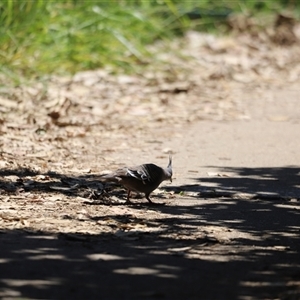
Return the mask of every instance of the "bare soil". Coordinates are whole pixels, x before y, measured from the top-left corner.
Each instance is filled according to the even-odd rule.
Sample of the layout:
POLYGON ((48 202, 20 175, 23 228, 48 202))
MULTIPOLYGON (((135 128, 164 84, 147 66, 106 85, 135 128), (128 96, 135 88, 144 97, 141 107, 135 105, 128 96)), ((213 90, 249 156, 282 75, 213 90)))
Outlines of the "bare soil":
MULTIPOLYGON (((173 49, 176 54, 160 55, 162 63, 137 76, 113 75, 104 70, 83 72, 69 78, 51 78, 33 85, 16 88, 2 88, 0 98, 1 109, 0 230, 0 299, 300 299, 300 185, 299 116, 300 51, 299 42, 288 46, 275 44, 266 32, 254 35, 240 33, 229 37, 218 37, 191 32, 182 40, 174 41, 173 49), (142 195, 134 195, 133 205, 125 205, 126 192, 120 187, 103 185, 98 178, 100 174, 125 165, 133 165, 150 162, 166 166, 169 152, 174 156, 174 179, 172 184, 165 182, 151 196, 156 205, 149 205, 142 195)), ((299 28, 295 27, 295 35, 299 40, 299 28)))

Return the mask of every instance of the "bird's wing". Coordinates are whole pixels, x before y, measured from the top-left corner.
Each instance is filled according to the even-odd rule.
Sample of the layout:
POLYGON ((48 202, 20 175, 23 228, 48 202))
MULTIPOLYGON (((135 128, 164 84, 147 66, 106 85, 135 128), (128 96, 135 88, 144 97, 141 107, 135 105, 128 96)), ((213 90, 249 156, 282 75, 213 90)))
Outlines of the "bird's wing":
POLYGON ((143 181, 144 184, 145 182, 146 181, 151 181, 151 179, 148 173, 149 172, 146 172, 145 168, 141 167, 137 168, 127 168, 127 177, 128 175, 137 179, 143 181))

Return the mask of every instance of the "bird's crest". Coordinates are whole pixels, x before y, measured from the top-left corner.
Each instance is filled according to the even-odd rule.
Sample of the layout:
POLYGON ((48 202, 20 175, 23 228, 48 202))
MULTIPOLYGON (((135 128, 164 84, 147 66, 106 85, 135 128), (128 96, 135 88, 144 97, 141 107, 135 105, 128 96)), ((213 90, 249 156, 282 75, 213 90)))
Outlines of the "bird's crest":
POLYGON ((168 176, 171 182, 172 182, 172 173, 173 175, 172 168, 172 157, 173 156, 169 155, 169 161, 168 165, 166 169, 166 171, 169 176, 168 176))
POLYGON ((172 171, 172 157, 173 156, 169 155, 169 163, 167 167, 167 169, 171 169, 172 171))

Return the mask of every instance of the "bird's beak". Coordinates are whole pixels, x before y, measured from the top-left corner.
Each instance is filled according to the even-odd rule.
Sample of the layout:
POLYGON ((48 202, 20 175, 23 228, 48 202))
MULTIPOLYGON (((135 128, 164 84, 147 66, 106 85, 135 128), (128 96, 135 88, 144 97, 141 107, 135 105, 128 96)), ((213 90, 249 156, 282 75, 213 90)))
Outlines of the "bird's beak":
POLYGON ((172 178, 170 178, 170 182, 172 183, 172 178))

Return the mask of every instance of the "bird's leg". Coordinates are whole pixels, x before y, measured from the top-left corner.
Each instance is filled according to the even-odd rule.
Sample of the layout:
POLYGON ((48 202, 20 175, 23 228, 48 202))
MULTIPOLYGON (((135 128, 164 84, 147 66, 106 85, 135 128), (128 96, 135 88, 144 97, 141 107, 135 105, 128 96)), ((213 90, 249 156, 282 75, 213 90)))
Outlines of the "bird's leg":
POLYGON ((151 200, 149 196, 150 196, 150 193, 146 194, 145 195, 146 199, 150 202, 148 203, 154 204, 151 200))
POLYGON ((126 202, 128 204, 132 203, 129 199, 131 194, 131 190, 128 189, 127 193, 127 197, 126 202))
POLYGON ((145 194, 146 199, 148 200, 150 204, 155 205, 165 205, 165 203, 159 203, 151 201, 150 196, 150 192, 149 194, 145 194))

